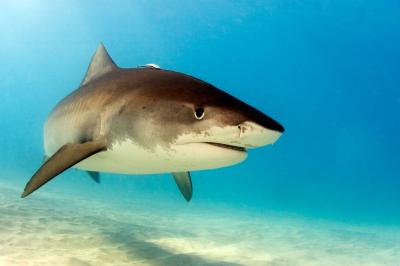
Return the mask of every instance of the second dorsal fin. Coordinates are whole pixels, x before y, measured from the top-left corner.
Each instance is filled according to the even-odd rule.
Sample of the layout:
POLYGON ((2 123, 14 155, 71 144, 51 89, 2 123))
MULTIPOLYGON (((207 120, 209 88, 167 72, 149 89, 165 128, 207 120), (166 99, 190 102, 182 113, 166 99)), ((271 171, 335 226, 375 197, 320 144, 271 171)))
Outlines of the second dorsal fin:
POLYGON ((81 86, 85 85, 91 81, 105 74, 118 68, 109 55, 106 49, 102 43, 100 43, 95 53, 92 58, 84 78, 83 79, 80 85, 81 86))

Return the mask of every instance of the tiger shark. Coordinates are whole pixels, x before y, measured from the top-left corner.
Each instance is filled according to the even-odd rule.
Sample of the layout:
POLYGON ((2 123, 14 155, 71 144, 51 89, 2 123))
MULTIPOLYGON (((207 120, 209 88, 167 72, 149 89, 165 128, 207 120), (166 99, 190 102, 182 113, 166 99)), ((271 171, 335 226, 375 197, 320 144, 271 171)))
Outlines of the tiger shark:
POLYGON ((263 113, 225 92, 202 80, 182 73, 161 69, 157 65, 151 64, 134 68, 121 68, 116 65, 101 43, 92 58, 85 76, 78 88, 58 103, 50 113, 44 126, 44 148, 46 160, 34 174, 26 185, 21 197, 25 197, 70 167, 88 171, 93 178, 98 181, 98 172, 107 172, 129 174, 144 174, 171 173, 185 199, 189 202, 193 191, 190 171, 217 168, 236 164, 246 159, 248 150, 274 143, 284 131, 282 125, 263 113))

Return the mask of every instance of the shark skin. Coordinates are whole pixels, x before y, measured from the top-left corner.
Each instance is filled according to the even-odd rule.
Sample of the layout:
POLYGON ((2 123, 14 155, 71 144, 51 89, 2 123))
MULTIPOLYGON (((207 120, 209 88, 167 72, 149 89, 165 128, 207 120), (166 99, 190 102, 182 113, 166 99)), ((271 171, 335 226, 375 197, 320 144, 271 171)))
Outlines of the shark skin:
POLYGON ((62 172, 71 167, 87 171, 95 180, 99 181, 98 172, 106 172, 128 174, 143 174, 172 173, 179 189, 188 202, 192 196, 192 183, 189 171, 218 168, 237 164, 247 158, 247 150, 275 143, 284 131, 283 125, 256 109, 208 83, 194 77, 181 73, 162 69, 153 63, 135 68, 121 68, 116 65, 109 55, 104 46, 100 44, 91 61, 86 74, 78 88, 58 103, 50 113, 44 127, 44 147, 46 160, 28 182, 21 197, 27 196, 62 172))

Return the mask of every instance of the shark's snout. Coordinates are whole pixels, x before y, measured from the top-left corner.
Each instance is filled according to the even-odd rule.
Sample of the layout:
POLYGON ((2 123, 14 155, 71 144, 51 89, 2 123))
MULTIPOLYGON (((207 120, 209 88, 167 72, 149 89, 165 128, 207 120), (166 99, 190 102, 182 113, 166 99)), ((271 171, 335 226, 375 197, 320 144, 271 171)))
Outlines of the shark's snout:
POLYGON ((251 122, 257 125, 266 129, 282 133, 284 132, 284 127, 278 122, 272 118, 260 111, 250 106, 249 106, 245 115, 244 113, 245 119, 246 117, 245 121, 251 122))
POLYGON ((232 142, 235 142, 242 147, 251 148, 259 147, 275 143, 284 131, 284 127, 278 122, 262 112, 248 105, 244 104, 241 109, 237 107, 237 109, 242 111, 238 113, 244 118, 241 123, 237 125, 240 134, 238 139, 231 139, 232 142))
POLYGON ((254 122, 245 121, 247 122, 242 123, 238 125, 239 137, 236 139, 232 140, 232 144, 240 145, 240 146, 248 148, 252 148, 259 147, 275 143, 282 134, 284 128, 279 124, 277 123, 278 126, 274 127, 274 129, 264 127, 254 122))
POLYGON ((175 144, 205 143, 212 144, 216 144, 222 147, 231 147, 235 149, 238 148, 243 151, 247 148, 255 148, 275 143, 282 134, 282 132, 265 127, 252 121, 245 121, 235 126, 215 127, 202 132, 203 133, 195 133, 183 134, 176 140, 175 144))
POLYGON ((262 123, 260 125, 264 127, 269 130, 275 131, 281 133, 285 132, 284 131, 284 128, 280 123, 269 117, 265 117, 267 118, 264 118, 262 123))

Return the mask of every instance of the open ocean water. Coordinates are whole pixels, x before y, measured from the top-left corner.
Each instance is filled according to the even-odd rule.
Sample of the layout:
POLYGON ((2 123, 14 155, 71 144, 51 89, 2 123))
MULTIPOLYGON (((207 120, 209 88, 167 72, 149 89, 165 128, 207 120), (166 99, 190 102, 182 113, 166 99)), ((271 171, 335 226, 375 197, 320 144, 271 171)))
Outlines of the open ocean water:
POLYGON ((0 143, 0 266, 17 265, 315 265, 400 265, 400 1, 386 1, 283 1, 279 0, 253 1, 83 1, 7 1, 0 2, 0 143), (276 144, 250 151, 247 161, 231 167, 192 173, 194 196, 189 204, 183 199, 169 174, 133 176, 102 173, 100 184, 96 184, 82 171, 70 169, 27 198, 19 198, 25 184, 43 160, 43 123, 55 104, 79 85, 93 53, 100 42, 104 43, 116 63, 122 67, 133 67, 149 63, 195 76, 207 81, 259 109, 282 123, 286 130, 276 144))

